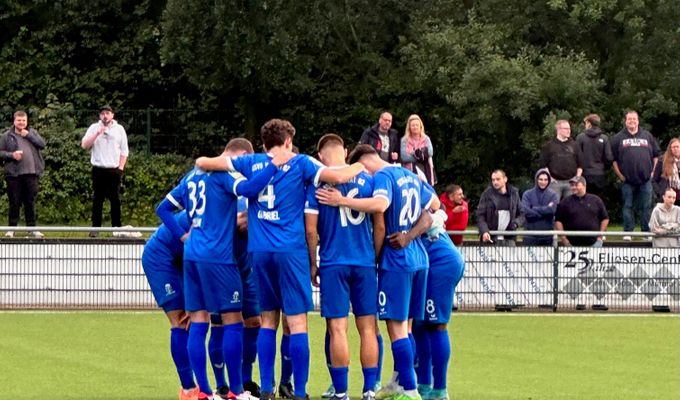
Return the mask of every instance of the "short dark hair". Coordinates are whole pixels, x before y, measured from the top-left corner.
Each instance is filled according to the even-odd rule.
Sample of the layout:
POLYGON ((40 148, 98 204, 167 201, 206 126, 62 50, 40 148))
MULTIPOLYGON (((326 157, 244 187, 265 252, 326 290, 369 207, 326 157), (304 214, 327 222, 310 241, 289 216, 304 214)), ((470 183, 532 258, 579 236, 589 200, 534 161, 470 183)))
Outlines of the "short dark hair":
POLYGON ((507 176, 504 170, 500 169, 496 169, 492 171, 491 175, 495 174, 496 173, 500 173, 503 177, 507 177, 507 176))
POLYGON ((319 140, 317 146, 317 152, 320 152, 326 145, 330 145, 335 144, 344 147, 344 142, 342 138, 338 135, 333 133, 327 133, 322 136, 319 140))
POLYGON ((358 144, 354 149, 349 156, 348 161, 351 164, 355 163, 365 155, 378 155, 377 151, 371 145, 365 144, 358 144))
POLYGON ((224 151, 244 151, 249 154, 255 153, 251 142, 244 138, 232 138, 227 144, 224 151))
POLYGON ((590 115, 586 116, 584 120, 585 122, 589 122, 593 127, 600 127, 601 121, 599 115, 595 114, 588 114, 590 115))
POLYGON ((265 148, 267 150, 284 144, 286 139, 291 138, 295 136, 295 129, 289 121, 281 119, 271 119, 262 126, 260 132, 262 141, 265 148))
POLYGON ((462 190, 461 186, 455 184, 451 184, 447 186, 445 190, 446 194, 449 195, 453 194, 459 190, 462 190))

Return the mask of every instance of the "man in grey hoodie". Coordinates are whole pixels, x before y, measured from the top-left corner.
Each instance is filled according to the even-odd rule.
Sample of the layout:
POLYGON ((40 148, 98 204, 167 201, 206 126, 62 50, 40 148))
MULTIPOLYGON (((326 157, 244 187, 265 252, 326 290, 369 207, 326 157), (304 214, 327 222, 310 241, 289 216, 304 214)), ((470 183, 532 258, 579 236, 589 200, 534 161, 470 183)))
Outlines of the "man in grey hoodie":
MULTIPOLYGON (((526 230, 552 230, 554 225, 554 220, 555 214, 559 200, 557 195, 553 190, 548 187, 552 178, 546 168, 537 170, 535 177, 535 187, 526 191, 522 194, 521 211, 524 215, 526 220, 525 224, 526 230)), ((529 245, 548 245, 552 244, 552 236, 524 236, 523 243, 529 245)))

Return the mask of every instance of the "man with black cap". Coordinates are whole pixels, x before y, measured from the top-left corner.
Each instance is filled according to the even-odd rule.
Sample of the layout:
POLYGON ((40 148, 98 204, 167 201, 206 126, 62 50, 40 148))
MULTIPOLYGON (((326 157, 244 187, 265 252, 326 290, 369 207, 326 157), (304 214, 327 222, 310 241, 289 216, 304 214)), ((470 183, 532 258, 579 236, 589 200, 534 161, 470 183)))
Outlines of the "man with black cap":
MULTIPOLYGON (((592 194, 586 193, 586 179, 581 176, 574 176, 569 182, 573 194, 567 197, 560 202, 558 206, 555 218, 555 230, 578 231, 605 231, 608 225, 609 217, 605 206, 600 197, 592 194)), ((560 236, 560 242, 564 245, 602 247, 602 236, 560 236)))
MULTIPOLYGON (((121 227, 121 210, 119 193, 121 184, 121 180, 128 156, 128 149, 127 136, 124 128, 113 119, 114 115, 113 110, 110 105, 104 105, 99 110, 99 121, 91 125, 86 132, 80 145, 85 149, 91 151, 91 156, 93 188, 92 227, 101 227, 103 203, 106 198, 110 200, 112 227, 121 227)), ((97 237, 97 232, 91 232, 90 237, 97 237)))

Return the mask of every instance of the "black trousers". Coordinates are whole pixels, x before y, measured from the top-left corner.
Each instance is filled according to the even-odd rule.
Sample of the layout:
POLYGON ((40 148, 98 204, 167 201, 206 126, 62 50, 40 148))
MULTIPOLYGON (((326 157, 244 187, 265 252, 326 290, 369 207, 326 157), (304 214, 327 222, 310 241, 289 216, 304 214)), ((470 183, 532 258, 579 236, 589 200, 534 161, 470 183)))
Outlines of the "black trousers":
POLYGON ((25 218, 27 226, 36 226, 35 200, 38 193, 38 176, 34 174, 28 174, 26 175, 20 175, 16 177, 6 177, 7 189, 9 204, 8 226, 17 226, 20 218, 20 212, 22 203, 24 207, 25 218))
POLYGON ((122 226, 121 219, 120 189, 122 172, 117 168, 107 168, 93 167, 92 172, 93 189, 94 193, 92 211, 92 227, 101 227, 102 223, 102 216, 104 200, 108 199, 110 202, 112 227, 118 227, 122 226))

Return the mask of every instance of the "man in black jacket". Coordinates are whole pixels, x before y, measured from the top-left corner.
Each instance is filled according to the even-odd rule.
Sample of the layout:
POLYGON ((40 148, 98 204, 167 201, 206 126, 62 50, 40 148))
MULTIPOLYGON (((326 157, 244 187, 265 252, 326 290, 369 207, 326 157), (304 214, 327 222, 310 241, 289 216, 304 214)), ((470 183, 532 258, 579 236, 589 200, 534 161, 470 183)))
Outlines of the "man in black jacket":
MULTIPOLYGON (((9 204, 9 226, 18 226, 21 206, 23 203, 26 226, 36 226, 35 200, 38 193, 38 180, 44 169, 44 163, 41 151, 45 146, 45 142, 35 129, 28 127, 28 117, 26 112, 19 110, 14 113, 14 122, 12 128, 8 129, 0 138, 0 157, 4 162, 4 168, 9 204)), ((44 236, 38 231, 31 231, 32 236, 40 238, 44 236)), ((13 237, 13 231, 7 231, 5 237, 13 237)))
POLYGON ((542 147, 539 162, 541 168, 547 168, 550 174, 553 179, 550 184, 550 188, 558 194, 558 200, 567 196, 571 195, 569 179, 582 174, 580 149, 576 143, 571 137, 571 130, 569 122, 565 120, 558 120, 555 125, 556 135, 542 147))
POLYGON ((514 236, 498 235, 492 237, 489 231, 514 231, 525 222, 520 209, 520 198, 518 190, 514 187, 507 184, 507 177, 504 171, 497 169, 491 175, 491 185, 481 195, 477 211, 478 228, 481 236, 481 240, 485 243, 497 243, 498 245, 515 246, 515 241, 514 236))
POLYGON ((603 192, 606 185, 606 168, 612 163, 613 159, 609 139, 600 128, 601 122, 600 117, 596 114, 590 114, 583 119, 586 130, 577 136, 576 141, 581 152, 581 156, 583 172, 582 176, 587 180, 589 193, 597 195, 602 198, 603 192))
POLYGON ((400 141, 397 131, 391 128, 393 118, 389 112, 383 112, 380 116, 378 123, 366 129, 363 133, 360 140, 359 144, 368 144, 375 148, 381 159, 390 163, 399 163, 400 141))

